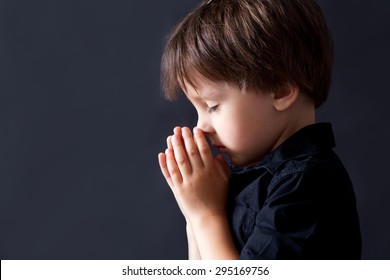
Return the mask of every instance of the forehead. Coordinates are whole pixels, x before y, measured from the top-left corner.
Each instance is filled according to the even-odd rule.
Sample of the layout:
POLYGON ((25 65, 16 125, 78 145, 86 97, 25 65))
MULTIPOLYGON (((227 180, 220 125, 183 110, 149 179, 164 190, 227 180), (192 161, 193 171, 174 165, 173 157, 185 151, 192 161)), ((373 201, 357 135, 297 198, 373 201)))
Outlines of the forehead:
POLYGON ((231 89, 232 85, 225 81, 212 81, 206 78, 202 77, 198 77, 193 79, 191 83, 184 81, 183 91, 188 98, 201 99, 215 98, 228 91, 231 89))

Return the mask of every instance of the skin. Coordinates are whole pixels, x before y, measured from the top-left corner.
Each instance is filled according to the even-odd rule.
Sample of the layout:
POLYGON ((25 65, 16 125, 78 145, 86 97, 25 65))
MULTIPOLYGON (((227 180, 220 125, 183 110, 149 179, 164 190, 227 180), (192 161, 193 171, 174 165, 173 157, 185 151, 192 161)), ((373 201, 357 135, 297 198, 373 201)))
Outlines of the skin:
POLYGON ((239 253, 235 247, 227 219, 226 207, 228 190, 229 168, 220 154, 215 159, 206 140, 207 136, 211 143, 222 153, 226 154, 232 163, 238 166, 250 166, 260 161, 269 153, 299 129, 315 122, 313 102, 300 93, 297 88, 288 85, 281 88, 277 95, 271 93, 247 92, 243 93, 237 85, 225 82, 214 82, 200 77, 196 82, 196 89, 185 83, 184 92, 197 111, 198 115, 198 122, 192 133, 188 127, 176 127, 171 135, 167 139, 167 148, 165 152, 158 155, 161 170, 187 222, 187 234, 190 259, 239 259, 239 253))

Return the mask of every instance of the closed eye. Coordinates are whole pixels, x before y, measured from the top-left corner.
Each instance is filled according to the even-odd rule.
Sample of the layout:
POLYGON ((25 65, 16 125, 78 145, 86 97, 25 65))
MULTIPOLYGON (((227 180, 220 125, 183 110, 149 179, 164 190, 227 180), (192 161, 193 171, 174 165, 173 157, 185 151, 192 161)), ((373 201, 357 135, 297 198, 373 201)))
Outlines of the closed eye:
POLYGON ((208 113, 212 113, 213 112, 217 109, 218 105, 214 105, 216 106, 208 107, 207 111, 208 109, 208 113))

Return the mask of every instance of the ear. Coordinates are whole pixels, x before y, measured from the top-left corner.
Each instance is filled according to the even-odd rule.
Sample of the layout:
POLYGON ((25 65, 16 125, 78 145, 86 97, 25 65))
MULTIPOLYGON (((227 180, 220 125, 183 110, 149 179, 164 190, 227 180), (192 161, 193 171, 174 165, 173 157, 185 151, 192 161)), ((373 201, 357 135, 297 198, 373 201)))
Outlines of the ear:
POLYGON ((278 90, 274 95, 274 99, 273 103, 274 107, 277 111, 284 111, 291 107, 297 99, 299 95, 299 91, 297 87, 289 84, 286 85, 282 86, 278 89, 278 90))

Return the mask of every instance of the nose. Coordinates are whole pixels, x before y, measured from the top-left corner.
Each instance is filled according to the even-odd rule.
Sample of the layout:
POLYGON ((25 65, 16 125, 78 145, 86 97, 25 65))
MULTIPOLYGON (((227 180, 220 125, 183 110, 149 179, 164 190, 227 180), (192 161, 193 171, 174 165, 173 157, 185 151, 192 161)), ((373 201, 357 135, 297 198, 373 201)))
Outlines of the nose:
POLYGON ((206 117, 202 115, 198 115, 197 127, 202 130, 205 134, 209 135, 213 133, 213 131, 214 131, 212 126, 207 118, 208 117, 206 117))

